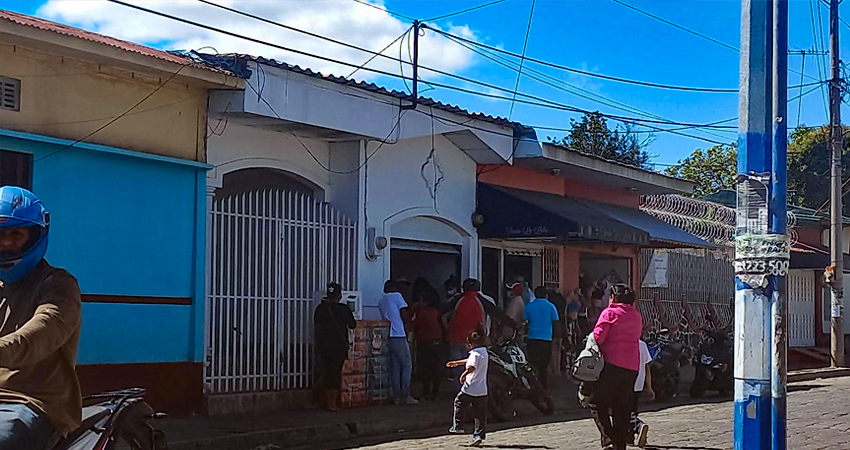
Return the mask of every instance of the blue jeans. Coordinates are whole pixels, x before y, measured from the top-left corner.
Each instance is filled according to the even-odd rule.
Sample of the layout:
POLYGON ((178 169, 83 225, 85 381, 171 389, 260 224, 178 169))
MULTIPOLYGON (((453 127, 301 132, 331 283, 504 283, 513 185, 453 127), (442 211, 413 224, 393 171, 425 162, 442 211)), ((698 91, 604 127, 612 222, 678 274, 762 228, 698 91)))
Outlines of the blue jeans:
POLYGON ((37 412, 28 406, 23 404, 1 403, 0 408, 0 449, 7 450, 49 450, 47 446, 55 444, 57 435, 56 430, 47 416, 37 412))
POLYGON ((400 400, 407 399, 410 395, 410 388, 412 364, 409 345, 406 338, 402 337, 390 337, 388 341, 389 352, 392 365, 392 388, 395 399, 400 400))
MULTIPOLYGON (((469 346, 462 344, 451 343, 449 349, 449 361, 455 361, 465 359, 469 357, 469 346)), ((461 384, 459 379, 466 367, 462 365, 451 369, 451 373, 454 380, 454 383, 458 392, 460 391, 461 384)))

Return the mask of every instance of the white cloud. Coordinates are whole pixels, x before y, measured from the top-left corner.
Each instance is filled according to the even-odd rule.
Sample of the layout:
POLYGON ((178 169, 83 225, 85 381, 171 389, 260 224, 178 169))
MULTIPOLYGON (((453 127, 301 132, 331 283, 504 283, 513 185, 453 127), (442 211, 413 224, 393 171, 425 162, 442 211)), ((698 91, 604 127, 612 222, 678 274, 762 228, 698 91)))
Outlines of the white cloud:
MULTIPOLYGON (((272 58, 325 73, 347 76, 353 68, 211 31, 101 0, 50 0, 38 10, 36 15, 122 39, 167 49, 199 49, 210 46, 220 53, 242 53, 272 58)), ((403 33, 410 26, 386 12, 348 0, 295 0, 285 1, 214 0, 219 4, 271 20, 378 52, 403 33)), ((301 51, 359 65, 369 59, 371 54, 338 45, 197 2, 125 0, 144 7, 301 51)), ((420 64, 456 74, 474 63, 474 53, 432 32, 426 32, 420 39, 420 64)), ((399 74, 399 63, 378 56, 368 67, 395 74, 399 74)), ((476 34, 466 26, 449 25, 444 30, 474 40, 476 34)), ((359 71, 355 79, 375 79, 380 75, 367 71, 359 71)), ((399 55, 399 41, 383 53, 396 59, 399 55)), ((401 49, 403 59, 409 59, 406 41, 401 49)), ((429 71, 421 75, 433 79, 437 75, 429 71)), ((410 66, 405 66, 405 75, 410 76, 410 66)), ((381 9, 383 4, 375 2, 381 9)))

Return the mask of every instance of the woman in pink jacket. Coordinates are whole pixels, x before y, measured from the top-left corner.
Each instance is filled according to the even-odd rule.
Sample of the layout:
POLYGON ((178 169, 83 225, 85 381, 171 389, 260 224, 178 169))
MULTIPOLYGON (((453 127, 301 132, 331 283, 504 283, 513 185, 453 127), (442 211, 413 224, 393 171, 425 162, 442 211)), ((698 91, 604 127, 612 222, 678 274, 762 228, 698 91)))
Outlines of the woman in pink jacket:
POLYGON ((639 344, 643 326, 642 318, 635 305, 636 297, 634 291, 625 285, 620 284, 613 287, 610 305, 602 311, 593 331, 593 336, 604 358, 605 363, 599 379, 594 388, 593 399, 597 406, 599 417, 605 433, 613 444, 607 447, 614 450, 625 450, 629 440, 630 430, 630 413, 635 383, 640 365, 639 344))

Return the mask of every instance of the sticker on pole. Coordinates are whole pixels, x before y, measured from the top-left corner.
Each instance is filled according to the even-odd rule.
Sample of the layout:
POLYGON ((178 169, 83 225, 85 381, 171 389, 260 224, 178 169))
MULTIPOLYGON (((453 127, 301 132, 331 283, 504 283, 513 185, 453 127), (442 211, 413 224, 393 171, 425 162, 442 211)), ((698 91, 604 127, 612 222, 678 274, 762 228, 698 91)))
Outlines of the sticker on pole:
POLYGON ((788 272, 790 263, 790 242, 787 235, 773 234, 748 234, 735 237, 735 259, 733 264, 736 276, 745 283, 753 287, 766 287, 767 276, 786 276, 788 272))
POLYGON ((768 215, 768 183, 770 179, 770 173, 759 173, 750 175, 738 174, 737 190, 736 235, 764 234, 768 233, 769 220, 768 215))

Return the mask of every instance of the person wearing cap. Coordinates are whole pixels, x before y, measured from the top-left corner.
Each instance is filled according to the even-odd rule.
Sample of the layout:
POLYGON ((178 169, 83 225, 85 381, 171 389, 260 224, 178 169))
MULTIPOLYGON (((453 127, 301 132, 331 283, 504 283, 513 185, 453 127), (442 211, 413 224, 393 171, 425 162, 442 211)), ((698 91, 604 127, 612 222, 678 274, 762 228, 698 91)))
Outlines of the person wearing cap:
POLYGON ((327 287, 326 296, 316 309, 314 315, 316 350, 320 361, 321 386, 324 396, 325 408, 329 411, 339 411, 337 403, 340 396, 341 379, 343 366, 348 357, 350 345, 348 337, 348 330, 356 328, 356 321, 349 306, 339 302, 342 298, 342 287, 336 283, 329 283, 327 287))
POLYGON ((524 313, 525 305, 523 298, 525 287, 521 282, 514 282, 506 286, 509 291, 510 300, 507 307, 506 314, 518 323, 522 322, 524 313))
POLYGON ((0 189, 0 407, 0 450, 45 450, 53 447, 59 438, 79 427, 81 420, 81 394, 75 366, 81 327, 81 293, 76 279, 66 271, 52 266, 44 259, 48 244, 49 215, 40 200, 32 193, 20 187, 4 186, 0 189))

